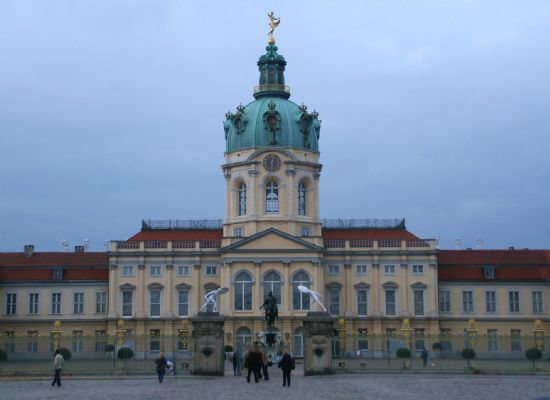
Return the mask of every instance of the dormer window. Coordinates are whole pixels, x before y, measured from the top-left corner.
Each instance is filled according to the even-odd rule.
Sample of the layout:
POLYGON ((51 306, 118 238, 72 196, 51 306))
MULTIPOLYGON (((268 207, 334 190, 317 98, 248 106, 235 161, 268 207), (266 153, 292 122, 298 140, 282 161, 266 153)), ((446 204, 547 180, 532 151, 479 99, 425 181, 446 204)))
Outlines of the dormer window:
POLYGON ((495 267, 493 266, 485 266, 484 269, 484 275, 485 279, 494 279, 495 277, 495 267))
POLYGON ((61 268, 57 268, 53 270, 53 280, 62 280, 63 278, 63 269, 61 268))

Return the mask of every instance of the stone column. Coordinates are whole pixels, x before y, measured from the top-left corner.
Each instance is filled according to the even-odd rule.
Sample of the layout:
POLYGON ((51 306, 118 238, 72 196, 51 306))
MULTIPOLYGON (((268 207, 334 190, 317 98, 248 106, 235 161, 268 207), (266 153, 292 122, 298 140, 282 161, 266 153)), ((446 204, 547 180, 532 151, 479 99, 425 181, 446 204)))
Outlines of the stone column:
POLYGON ((253 314, 257 316, 262 316, 261 311, 259 310, 257 305, 263 303, 263 298, 261 292, 261 286, 262 286, 260 282, 261 278, 261 261, 257 259, 254 263, 254 278, 253 295, 252 304, 253 314))
POLYGON ((373 315, 378 318, 384 314, 381 305, 381 301, 380 278, 380 265, 377 263, 373 263, 372 266, 373 282, 372 293, 373 311, 373 315))
POLYGON ((201 265, 195 262, 192 273, 192 308, 193 309, 189 310, 190 315, 195 314, 193 313, 198 313, 203 302, 203 289, 201 286, 201 281, 200 277, 201 273, 201 265))
POLYGON ((282 298, 281 300, 282 310, 279 310, 279 316, 290 316, 292 308, 291 299, 291 294, 292 286, 290 280, 290 262, 283 262, 283 281, 281 289, 281 294, 282 298))
POLYGON ((224 376, 224 319, 218 313, 208 312, 199 312, 196 317, 190 319, 193 325, 194 359, 194 365, 192 370, 192 374, 199 375, 224 376))
POLYGON ((321 375, 332 374, 334 371, 332 367, 332 342, 334 335, 334 331, 333 324, 335 319, 325 312, 309 312, 303 323, 304 331, 304 375, 321 375))
MULTIPOLYGON (((230 289, 230 294, 232 294, 234 289, 231 283, 231 262, 223 262, 220 266, 221 271, 220 278, 221 283, 220 287, 226 287, 230 289)), ((219 296, 218 298, 219 308, 222 314, 226 315, 230 314, 231 309, 230 304, 231 306, 231 299, 233 295, 229 295, 225 296, 219 296)))
POLYGON ((108 304, 109 310, 108 312, 109 318, 117 318, 118 294, 118 264, 111 264, 109 274, 109 295, 108 304))
POLYGON ((344 288, 341 292, 345 297, 345 305, 344 316, 349 317, 353 315, 354 304, 353 303, 354 290, 352 284, 351 263, 344 264, 345 278, 345 284, 344 288))
POLYGON ((166 296, 165 301, 166 305, 165 310, 166 308, 166 316, 171 319, 174 315, 174 305, 175 301, 174 296, 173 272, 174 268, 173 264, 166 264, 166 296))
POLYGON ((412 301, 409 294, 410 293, 408 285, 409 285, 408 280, 408 264, 402 262, 400 273, 400 280, 401 294, 398 299, 400 306, 400 312, 398 315, 403 317, 407 317, 411 315, 410 308, 410 304, 412 301))
POLYGON ((147 297, 147 290, 144 277, 145 273, 145 264, 139 264, 138 267, 137 286, 135 295, 137 296, 137 305, 136 316, 139 318, 144 318, 146 315, 144 302, 147 297))

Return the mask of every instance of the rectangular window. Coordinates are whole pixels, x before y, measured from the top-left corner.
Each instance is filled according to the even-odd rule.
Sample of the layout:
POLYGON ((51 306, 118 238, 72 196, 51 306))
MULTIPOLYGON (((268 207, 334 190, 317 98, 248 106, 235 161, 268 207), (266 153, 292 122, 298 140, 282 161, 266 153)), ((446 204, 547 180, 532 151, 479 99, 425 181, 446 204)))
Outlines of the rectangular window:
POLYGON ((359 275, 366 275, 367 273, 367 265, 356 265, 356 274, 359 275))
POLYGON ((133 291, 123 291, 122 294, 122 316, 125 317, 131 317, 133 314, 133 291))
POLYGON ((462 292, 462 300, 463 310, 461 310, 465 313, 471 313, 474 311, 473 300, 473 292, 474 291, 468 290, 462 292))
POLYGON ((28 331, 27 336, 28 336, 27 341, 27 352, 30 353, 37 353, 38 351, 38 331, 28 331))
POLYGON ((490 351, 498 351, 498 330, 496 329, 488 329, 487 332, 487 350, 490 351))
POLYGON ((162 275, 162 273, 161 266, 157 265, 153 266, 150 266, 150 276, 154 276, 157 277, 162 275))
POLYGON ((386 289, 385 292, 385 302, 386 316, 396 316, 396 290, 392 289, 386 289))
POLYGON ((14 315, 16 314, 17 304, 17 297, 16 293, 8 293, 6 296, 6 314, 9 315, 14 315))
POLYGON ((126 265, 127 266, 123 266, 123 276, 134 276, 134 266, 130 266, 126 265))
POLYGON ((7 331, 3 334, 5 334, 4 351, 5 349, 6 353, 11 354, 15 353, 15 331, 7 331))
POLYGON ((179 290, 178 293, 178 316, 182 317, 184 316, 188 316, 189 314, 189 291, 187 290, 179 290))
POLYGON ((206 275, 209 276, 216 276, 217 274, 217 267, 215 266, 206 266, 206 275))
POLYGON ((543 311, 543 292, 541 291, 533 291, 532 293, 532 297, 533 313, 542 313, 543 311))
POLYGON ((448 290, 441 290, 439 293, 439 308, 440 312, 451 312, 451 292, 448 290))
POLYGON ((75 330, 73 331, 72 340, 72 349, 73 353, 77 353, 82 351, 83 349, 83 340, 82 342, 83 331, 81 330, 75 330))
POLYGON ((52 293, 51 310, 51 314, 61 314, 61 308, 62 304, 61 302, 62 294, 60 293, 52 293))
POLYGON ((495 277, 495 268, 492 266, 488 266, 484 267, 484 277, 487 279, 494 279, 495 277))
POLYGON ((392 275, 395 274, 395 265, 384 265, 384 274, 388 275, 392 275))
POLYGON ((357 312, 358 316, 367 316, 368 314, 368 290, 366 289, 357 289, 357 312))
POLYGON ((235 237, 239 237, 239 238, 244 236, 244 229, 241 227, 234 227, 233 230, 233 236, 235 237))
POLYGON ((84 293, 82 292, 77 292, 75 293, 74 294, 74 314, 83 314, 84 312, 84 293))
POLYGON ((329 313, 332 315, 340 315, 340 289, 336 288, 332 288, 328 290, 329 300, 329 313))
POLYGON ((415 274, 422 274, 424 273, 423 266, 424 265, 412 265, 412 273, 415 274))
POLYGON ((386 334, 387 338, 386 343, 386 349, 390 354, 395 352, 401 343, 397 338, 397 330, 394 328, 386 328, 386 334))
POLYGON ((441 332, 440 342, 441 344, 441 351, 445 351, 447 352, 452 351, 451 329, 442 329, 441 332))
POLYGON ((485 292, 486 312, 489 313, 495 313, 496 311, 496 291, 487 291, 485 292))
POLYGON ((177 275, 180 276, 189 276, 190 274, 190 269, 189 265, 181 265, 177 267, 177 275))
POLYGON ((30 293, 29 296, 29 306, 28 313, 31 314, 38 314, 39 306, 39 293, 30 293))
POLYGON ((510 291, 509 294, 509 312, 513 312, 513 313, 521 311, 520 310, 519 295, 519 291, 510 291))
POLYGON ((415 349, 417 352, 421 352, 425 347, 425 337, 424 339, 425 334, 425 330, 422 328, 417 328, 419 329, 415 329, 414 334, 415 332, 415 349))
POLYGON ((96 292, 96 313, 99 314, 105 314, 107 311, 107 293, 105 292, 96 292))
POLYGON ((522 350, 521 334, 521 330, 519 329, 512 329, 511 332, 511 351, 514 352, 521 352, 522 350))
POLYGON ((310 237, 312 236, 312 232, 311 227, 301 227, 301 236, 304 237, 310 237))
POLYGON ((62 280, 63 278, 63 269, 54 269, 53 272, 53 279, 56 280, 62 280))
POLYGON ((340 271, 339 265, 328 265, 328 273, 331 275, 337 275, 341 272, 340 271))
POLYGON ((424 290, 422 289, 417 289, 413 290, 414 312, 415 316, 423 316, 424 314, 424 290))
POLYGON ((160 329, 151 329, 150 332, 150 349, 148 349, 152 352, 156 352, 160 351, 160 329))
POLYGON ((100 353, 104 352, 106 351, 107 337, 107 332, 104 330, 96 330, 95 333, 95 352, 100 353))
POLYGON ((159 290, 151 290, 150 293, 150 316, 155 317, 160 317, 161 303, 161 291, 159 290))
POLYGON ((359 329, 358 332, 358 346, 357 346, 359 351, 368 351, 368 330, 366 329, 359 329))

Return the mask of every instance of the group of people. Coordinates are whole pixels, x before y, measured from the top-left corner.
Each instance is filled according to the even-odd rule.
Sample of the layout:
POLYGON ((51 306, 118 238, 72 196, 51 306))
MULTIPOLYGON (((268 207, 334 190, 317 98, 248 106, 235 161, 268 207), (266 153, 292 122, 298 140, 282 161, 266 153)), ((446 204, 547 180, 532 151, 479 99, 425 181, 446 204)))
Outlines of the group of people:
MULTIPOLYGON (((260 382, 262 379, 266 381, 269 380, 269 367, 273 365, 271 356, 264 349, 260 349, 258 346, 248 347, 243 357, 241 352, 237 351, 233 354, 232 359, 235 376, 240 376, 243 368, 247 370, 246 380, 249 384, 251 382, 251 375, 256 383, 260 382)), ((290 386, 290 380, 291 370, 295 368, 295 362, 288 351, 285 349, 277 366, 283 371, 283 386, 290 386)))

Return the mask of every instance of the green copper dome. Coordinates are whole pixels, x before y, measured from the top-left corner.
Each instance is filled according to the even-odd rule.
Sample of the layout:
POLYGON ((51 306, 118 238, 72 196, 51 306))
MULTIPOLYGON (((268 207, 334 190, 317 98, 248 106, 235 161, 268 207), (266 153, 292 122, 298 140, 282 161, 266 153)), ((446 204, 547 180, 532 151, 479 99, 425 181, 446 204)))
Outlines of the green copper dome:
POLYGON ((257 64, 260 72, 259 86, 254 88, 254 96, 256 100, 245 106, 239 105, 235 113, 227 112, 224 124, 226 143, 226 151, 231 152, 248 148, 271 147, 276 146, 300 149, 317 152, 320 127, 320 121, 316 112, 309 113, 305 105, 299 106, 293 102, 288 100, 290 93, 289 87, 284 85, 284 71, 286 62, 283 56, 277 54, 277 47, 273 45, 268 45, 266 54, 261 56, 257 64))

